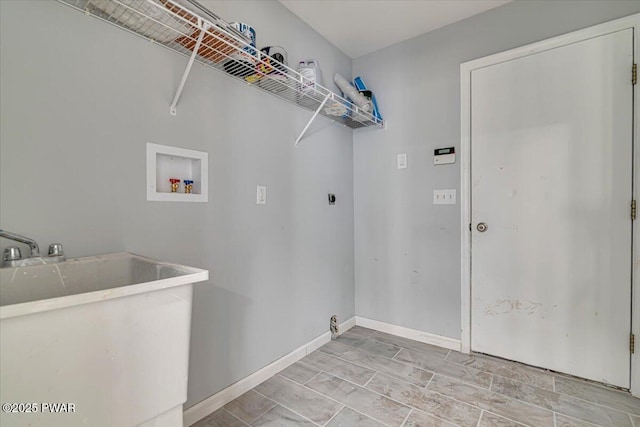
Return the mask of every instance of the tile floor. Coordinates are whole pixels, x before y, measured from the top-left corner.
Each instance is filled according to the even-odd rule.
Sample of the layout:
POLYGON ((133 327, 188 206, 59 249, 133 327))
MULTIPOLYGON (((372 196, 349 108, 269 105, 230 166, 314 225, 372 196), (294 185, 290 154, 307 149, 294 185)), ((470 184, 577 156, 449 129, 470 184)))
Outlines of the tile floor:
POLYGON ((610 427, 640 427, 640 401, 623 392, 512 362, 481 355, 468 355, 356 326, 309 355, 197 423, 195 427, 214 426, 234 427, 259 426, 285 427, 290 426, 366 427, 389 426, 423 427, 432 426, 488 427, 527 426, 571 427, 595 426, 610 427))

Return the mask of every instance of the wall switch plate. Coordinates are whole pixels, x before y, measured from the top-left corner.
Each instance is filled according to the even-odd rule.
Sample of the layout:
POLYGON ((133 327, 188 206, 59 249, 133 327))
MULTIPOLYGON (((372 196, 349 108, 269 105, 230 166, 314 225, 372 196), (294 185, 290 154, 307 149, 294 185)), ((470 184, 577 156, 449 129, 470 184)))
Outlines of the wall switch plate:
POLYGON ((400 169, 404 169, 408 167, 407 164, 407 153, 397 154, 397 168, 400 169))
POLYGON ((442 189, 440 190, 433 190, 433 204, 456 204, 456 189, 442 189))
POLYGON ((257 195, 256 204, 261 205, 266 205, 267 190, 266 186, 257 186, 257 195))

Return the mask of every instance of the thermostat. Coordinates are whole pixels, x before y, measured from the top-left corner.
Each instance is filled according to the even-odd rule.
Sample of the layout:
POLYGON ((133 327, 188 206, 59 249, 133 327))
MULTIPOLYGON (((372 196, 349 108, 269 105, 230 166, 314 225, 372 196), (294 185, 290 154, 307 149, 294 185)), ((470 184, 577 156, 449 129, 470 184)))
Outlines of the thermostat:
POLYGON ((434 150, 434 165, 451 164, 455 163, 455 147, 448 147, 446 148, 439 148, 434 150))

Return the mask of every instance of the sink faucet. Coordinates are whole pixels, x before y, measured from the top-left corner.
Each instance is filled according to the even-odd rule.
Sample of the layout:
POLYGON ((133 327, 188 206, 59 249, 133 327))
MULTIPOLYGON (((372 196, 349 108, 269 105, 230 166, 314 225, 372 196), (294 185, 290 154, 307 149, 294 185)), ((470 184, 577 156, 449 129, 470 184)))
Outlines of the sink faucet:
POLYGON ((29 245, 30 251, 30 256, 22 258, 19 248, 14 246, 8 247, 4 250, 1 267, 19 267, 32 265, 56 263, 65 261, 65 257, 63 247, 60 243, 54 243, 49 246, 48 257, 41 257, 39 251, 39 246, 35 240, 24 236, 2 230, 0 230, 0 237, 5 238, 29 245))
POLYGON ((39 247, 36 241, 30 238, 13 233, 5 231, 0 229, 0 237, 16 241, 22 243, 27 244, 30 248, 30 257, 39 257, 40 255, 39 251, 39 247))

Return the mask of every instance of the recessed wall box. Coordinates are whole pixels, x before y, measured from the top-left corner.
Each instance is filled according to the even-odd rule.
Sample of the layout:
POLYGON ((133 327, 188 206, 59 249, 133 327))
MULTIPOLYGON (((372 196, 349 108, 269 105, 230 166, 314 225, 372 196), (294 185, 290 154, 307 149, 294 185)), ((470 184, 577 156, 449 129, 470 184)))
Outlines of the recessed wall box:
POLYGON ((208 202, 208 153, 176 147, 147 143, 147 201, 204 202, 208 202), (186 187, 185 180, 190 182, 191 186, 190 193, 185 192, 186 187), (172 186, 175 182, 177 186, 176 191, 172 193, 172 186))
POLYGON ((451 164, 455 163, 455 147, 448 147, 446 148, 439 148, 434 150, 434 165, 451 164))

